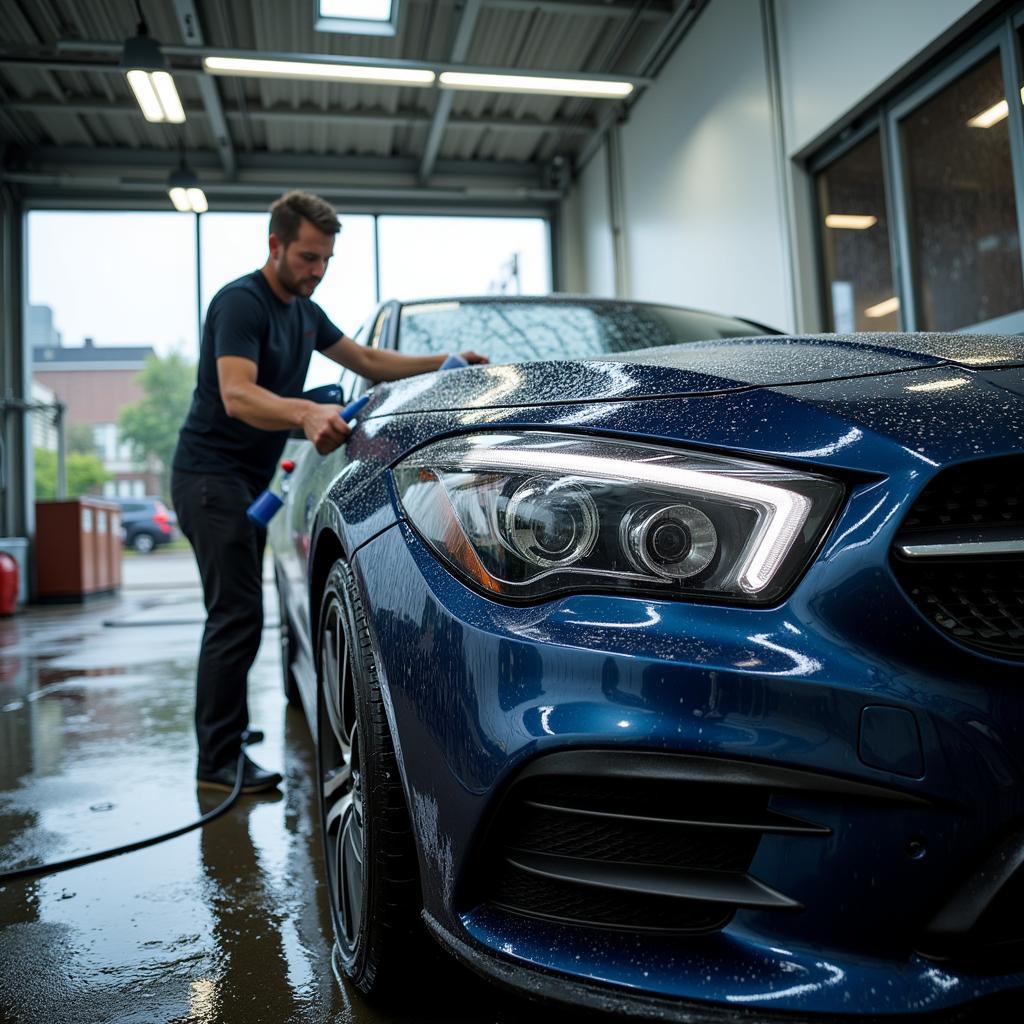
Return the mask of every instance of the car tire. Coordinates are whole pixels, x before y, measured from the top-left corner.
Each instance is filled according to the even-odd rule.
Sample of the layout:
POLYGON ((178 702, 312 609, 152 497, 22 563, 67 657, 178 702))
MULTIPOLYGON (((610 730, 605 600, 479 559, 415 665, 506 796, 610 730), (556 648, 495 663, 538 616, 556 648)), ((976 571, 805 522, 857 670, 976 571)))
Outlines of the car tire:
POLYGON ((131 543, 132 548, 139 554, 148 554, 152 552, 156 546, 154 538, 148 533, 140 531, 133 536, 131 543))
POLYGON ((329 574, 320 611, 318 635, 317 757, 321 819, 330 906, 337 959, 348 980, 365 995, 378 998, 404 991, 398 975, 419 959, 423 941, 419 915, 422 904, 414 842, 384 704, 368 624, 352 571, 344 561, 337 561, 329 574))
POLYGON ((279 575, 275 569, 275 582, 277 591, 280 626, 280 644, 283 690, 288 703, 301 710, 301 696, 293 671, 297 653, 296 640, 288 614, 279 575))

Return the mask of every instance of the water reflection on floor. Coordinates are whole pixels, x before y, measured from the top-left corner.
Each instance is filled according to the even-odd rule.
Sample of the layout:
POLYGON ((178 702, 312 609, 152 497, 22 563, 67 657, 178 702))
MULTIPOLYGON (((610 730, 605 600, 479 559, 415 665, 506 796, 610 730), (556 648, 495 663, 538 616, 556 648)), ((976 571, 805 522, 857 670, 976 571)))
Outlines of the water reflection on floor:
MULTIPOLYGON (((149 849, 55 875, 0 885, 0 1021, 134 1024, 239 1022, 387 1024, 391 1022, 567 1022, 566 1014, 520 1004, 466 972, 442 955, 410 973, 411 1010, 375 1010, 337 983, 332 973, 330 935, 312 780, 313 753, 304 721, 282 701, 276 635, 269 628, 250 682, 251 720, 266 731, 266 741, 252 752, 267 767, 284 767, 284 791, 271 797, 245 798, 210 826, 149 849)), ((161 588, 158 575, 151 586, 139 584, 118 599, 83 608, 34 610, 0 621, 0 870, 67 857, 132 841, 186 823, 218 802, 193 788, 195 750, 191 724, 194 669, 202 618, 198 592, 185 584, 161 588)), ((275 609, 268 592, 268 624, 275 609)))

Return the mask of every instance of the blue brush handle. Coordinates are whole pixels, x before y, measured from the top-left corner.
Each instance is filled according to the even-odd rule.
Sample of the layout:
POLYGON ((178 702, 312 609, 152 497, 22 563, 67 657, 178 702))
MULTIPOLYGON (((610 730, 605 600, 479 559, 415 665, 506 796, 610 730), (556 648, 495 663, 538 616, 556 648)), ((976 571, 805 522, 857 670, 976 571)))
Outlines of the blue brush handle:
POLYGON ((371 393, 367 393, 347 404, 340 412, 341 418, 347 422, 351 421, 365 406, 370 401, 371 393))
MULTIPOLYGON (((283 504, 282 498, 268 489, 261 494, 247 510, 248 517, 254 522, 263 527, 267 527, 270 521, 283 504)), ((371 393, 366 393, 348 404, 340 412, 341 418, 347 422, 351 421, 364 408, 371 398, 371 393)))

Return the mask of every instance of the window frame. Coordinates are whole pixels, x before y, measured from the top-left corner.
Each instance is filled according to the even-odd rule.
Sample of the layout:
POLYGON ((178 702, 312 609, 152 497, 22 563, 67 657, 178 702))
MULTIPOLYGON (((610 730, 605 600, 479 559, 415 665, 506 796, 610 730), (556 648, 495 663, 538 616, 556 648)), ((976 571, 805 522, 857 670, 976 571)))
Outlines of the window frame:
MULTIPOLYGON (((892 198, 891 179, 892 165, 883 111, 864 121, 856 130, 849 130, 818 154, 808 168, 812 183, 813 204, 816 229, 814 235, 819 287, 819 307, 827 316, 830 323, 834 324, 831 289, 826 271, 824 234, 822 228, 824 217, 818 185, 818 176, 840 159, 874 134, 878 133, 882 168, 882 182, 890 255, 890 268, 893 275, 894 295, 900 296, 899 279, 900 254, 895 231, 896 210, 892 198)), ((900 297, 900 329, 906 331, 902 301, 900 297)))
MULTIPOLYGON (((994 52, 999 58, 1005 97, 1018 96, 1023 85, 1020 31, 1024 29, 1024 5, 965 39, 957 49, 908 88, 883 101, 852 131, 848 130, 826 144, 805 164, 812 186, 819 307, 830 328, 834 323, 824 252, 823 218, 817 177, 860 142, 878 130, 882 160, 882 180, 888 224, 893 287, 900 304, 900 331, 920 331, 915 258, 911 242, 908 159, 903 144, 902 122, 917 109, 994 52)), ((1022 277, 1024 283, 1024 103, 1008 102, 1011 169, 1014 191, 1022 277)), ((1024 333, 1024 306, 1020 309, 988 321, 958 326, 950 330, 968 333, 1024 333)))

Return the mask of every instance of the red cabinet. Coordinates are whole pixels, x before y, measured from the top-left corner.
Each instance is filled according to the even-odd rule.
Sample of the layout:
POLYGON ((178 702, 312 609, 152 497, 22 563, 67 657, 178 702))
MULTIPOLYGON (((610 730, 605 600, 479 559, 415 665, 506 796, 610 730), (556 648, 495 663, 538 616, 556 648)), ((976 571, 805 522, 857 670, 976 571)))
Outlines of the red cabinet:
POLYGON ((78 499, 36 502, 36 590, 39 601, 79 601, 94 595, 114 593, 120 588, 121 580, 120 508, 114 503, 92 497, 82 497, 78 499))

